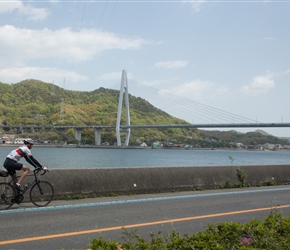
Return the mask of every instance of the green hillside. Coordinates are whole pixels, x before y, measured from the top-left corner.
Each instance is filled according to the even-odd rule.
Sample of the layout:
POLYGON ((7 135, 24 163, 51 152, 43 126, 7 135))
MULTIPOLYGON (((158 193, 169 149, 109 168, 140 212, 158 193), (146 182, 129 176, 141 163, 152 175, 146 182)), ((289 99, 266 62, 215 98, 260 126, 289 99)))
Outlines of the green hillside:
MULTIPOLYGON (((16 84, 10 84, 0 83, 0 124, 7 125, 85 125, 115 125, 117 115, 119 96, 119 91, 110 89, 100 88, 90 92, 86 92, 66 90, 55 85, 36 80, 26 80, 16 84)), ((129 99, 131 124, 183 124, 187 122, 173 117, 159 109, 156 108, 144 99, 130 95, 129 99)), ((130 133, 133 138, 138 139, 167 140, 168 136, 176 138, 187 136, 187 133, 193 133, 197 131, 196 129, 171 129, 167 130, 151 129, 136 129, 130 133)), ((107 130, 102 133, 103 140, 116 140, 115 131, 111 130, 107 130)), ((94 141, 93 136, 94 136, 93 129, 87 131, 83 131, 83 138, 87 137, 88 142, 94 141)), ((73 131, 67 131, 65 138, 60 138, 65 135, 53 136, 55 140, 64 140, 69 136, 73 139, 73 131)), ((123 110, 121 123, 125 124, 125 113, 123 110)), ((48 136, 41 135, 43 138, 48 136)))
MULTIPOLYGON (((59 125, 111 125, 115 124, 118 106, 119 91, 102 88, 89 92, 72 91, 63 89, 55 85, 34 80, 28 80, 12 85, 0 83, 0 118, 2 123, 6 125, 30 125, 34 124, 45 125, 56 123, 59 125), (63 111, 61 117, 61 107, 63 111)), ((181 120, 175 119, 158 109, 157 109, 143 99, 130 96, 130 101, 131 117, 132 123, 137 122, 140 124, 153 124, 163 122, 181 122, 181 120)))
MULTIPOLYGON (((119 91, 110 89, 100 88, 93 91, 72 91, 61 88, 53 84, 31 79, 20 82, 16 84, 10 84, 0 83, 0 124, 5 125, 38 125, 42 126, 65 125, 93 126, 100 125, 115 125, 117 114, 119 98, 119 91)), ((286 144, 290 142, 285 139, 283 140, 276 137, 258 132, 242 134, 235 131, 222 132, 218 131, 204 131, 196 129, 187 129, 172 128, 168 129, 131 129, 130 145, 138 145, 139 142, 145 141, 149 146, 151 142, 158 140, 161 141, 170 141, 174 143, 184 143, 206 147, 228 147, 235 143, 239 142, 253 145, 267 143, 277 143, 286 144)), ((131 125, 170 124, 185 124, 185 121, 171 116, 165 112, 155 107, 142 98, 129 95, 131 125)), ((60 133, 55 131, 45 132, 29 132, 19 135, 19 137, 30 137, 40 141, 63 142, 67 142, 74 141, 74 129, 69 129, 60 133)), ((112 145, 116 140, 115 129, 107 129, 102 131, 102 142, 108 142, 112 145)), ((84 129, 82 132, 82 143, 94 144, 94 129, 84 129)), ((4 131, 0 129, 0 134, 12 134, 16 131, 4 131)), ((125 112, 123 109, 121 123, 125 125, 125 112)))

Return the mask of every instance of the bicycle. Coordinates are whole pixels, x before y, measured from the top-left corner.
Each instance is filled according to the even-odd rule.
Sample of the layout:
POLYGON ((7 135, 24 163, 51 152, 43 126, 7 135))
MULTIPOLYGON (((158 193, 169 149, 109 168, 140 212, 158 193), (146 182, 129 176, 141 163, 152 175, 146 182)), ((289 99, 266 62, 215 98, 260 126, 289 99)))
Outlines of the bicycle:
MULTIPOLYGON (((37 176, 38 173, 44 171, 39 175, 44 175, 47 171, 40 168, 34 169, 32 174, 28 174, 27 176, 34 176, 34 179, 32 183, 28 183, 24 186, 23 190, 18 190, 16 187, 16 182, 11 175, 11 180, 8 182, 0 182, 0 210, 4 210, 8 209, 15 203, 19 204, 23 201, 25 193, 30 189, 29 197, 31 202, 36 206, 41 207, 47 206, 53 199, 54 195, 54 188, 49 182, 45 181, 40 181, 37 176)), ((5 171, 1 171, 1 175, 4 177, 8 177, 9 173, 5 171)))

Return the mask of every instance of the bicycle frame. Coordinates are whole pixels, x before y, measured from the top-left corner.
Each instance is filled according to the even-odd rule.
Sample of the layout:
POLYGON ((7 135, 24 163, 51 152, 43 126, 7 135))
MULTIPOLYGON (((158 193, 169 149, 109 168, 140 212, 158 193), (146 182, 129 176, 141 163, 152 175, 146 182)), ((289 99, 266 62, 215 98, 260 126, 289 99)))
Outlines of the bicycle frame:
MULTIPOLYGON (((33 173, 27 175, 26 177, 30 176, 34 176, 34 179, 32 183, 29 183, 27 187, 25 185, 24 188, 22 191, 19 192, 18 190, 16 193, 19 193, 23 195, 36 183, 39 183, 39 181, 37 177, 37 174, 42 170, 40 169, 35 169, 34 168, 33 173)), ((10 182, 7 183, 11 184, 11 185, 16 188, 16 178, 12 178, 14 177, 12 175, 11 178, 10 182)), ((17 176, 18 179, 21 176, 17 176)), ((42 174, 43 175, 44 175, 46 171, 42 174)))

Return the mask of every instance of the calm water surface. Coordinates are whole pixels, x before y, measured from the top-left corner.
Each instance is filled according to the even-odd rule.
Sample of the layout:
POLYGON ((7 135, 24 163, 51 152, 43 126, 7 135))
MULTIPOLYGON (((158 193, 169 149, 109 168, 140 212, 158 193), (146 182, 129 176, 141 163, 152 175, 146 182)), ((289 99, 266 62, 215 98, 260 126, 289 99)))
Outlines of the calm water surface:
MULTIPOLYGON (((246 165, 269 164, 290 164, 290 151, 258 151, 236 150, 184 150, 162 149, 118 149, 96 148, 64 148, 42 147, 33 147, 32 152, 35 158, 45 165, 52 169, 59 168, 106 168, 111 167, 115 168, 124 167, 165 167, 188 166, 209 166, 232 165, 246 165), (230 157, 234 159, 232 164, 230 157)), ((3 163, 7 155, 14 147, 2 146, 0 149, 0 156, 3 163)), ((1 163, 1 169, 3 164, 1 163)), ((25 160, 20 161, 25 162, 25 160)))

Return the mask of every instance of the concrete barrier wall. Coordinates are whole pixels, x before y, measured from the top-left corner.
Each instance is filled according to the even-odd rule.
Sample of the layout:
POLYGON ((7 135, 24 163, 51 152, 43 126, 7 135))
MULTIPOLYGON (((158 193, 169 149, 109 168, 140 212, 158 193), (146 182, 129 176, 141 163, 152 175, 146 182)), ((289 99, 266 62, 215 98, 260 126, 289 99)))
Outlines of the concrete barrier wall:
MULTIPOLYGON (((73 169, 54 169, 45 175, 40 177, 43 180, 47 180, 54 186, 56 199, 60 199, 68 195, 74 196, 79 194, 86 195, 108 196, 114 194, 122 195, 126 194, 185 191, 200 189, 211 189, 224 187, 226 183, 231 184, 235 184, 239 183, 236 170, 240 167, 247 176, 245 180, 245 185, 255 186, 270 182, 277 185, 290 183, 290 165, 255 165, 253 166, 231 166, 197 167, 157 167, 135 168, 73 169)), ((25 179, 28 181, 30 176, 25 179)))

